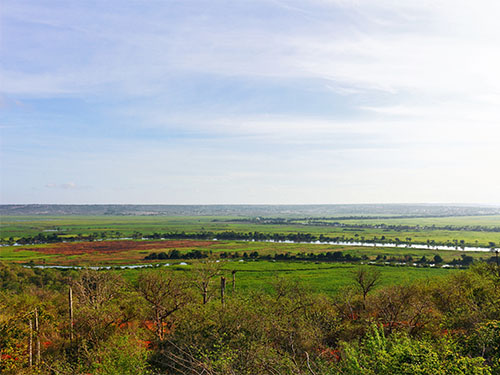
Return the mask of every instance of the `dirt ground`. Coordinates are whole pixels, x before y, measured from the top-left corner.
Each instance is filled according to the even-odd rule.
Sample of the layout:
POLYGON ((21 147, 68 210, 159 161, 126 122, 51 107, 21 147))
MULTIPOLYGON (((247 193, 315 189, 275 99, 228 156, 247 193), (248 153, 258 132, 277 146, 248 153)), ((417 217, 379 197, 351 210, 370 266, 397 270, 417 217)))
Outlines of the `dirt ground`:
POLYGON ((208 241, 185 240, 161 241, 142 241, 119 240, 115 241, 104 241, 60 243, 47 245, 46 247, 30 248, 19 248, 18 251, 25 250, 36 251, 45 254, 76 255, 80 255, 92 253, 98 253, 105 254, 123 252, 133 250, 137 251, 144 250, 158 250, 167 251, 173 249, 205 247, 212 246, 216 242, 208 241))

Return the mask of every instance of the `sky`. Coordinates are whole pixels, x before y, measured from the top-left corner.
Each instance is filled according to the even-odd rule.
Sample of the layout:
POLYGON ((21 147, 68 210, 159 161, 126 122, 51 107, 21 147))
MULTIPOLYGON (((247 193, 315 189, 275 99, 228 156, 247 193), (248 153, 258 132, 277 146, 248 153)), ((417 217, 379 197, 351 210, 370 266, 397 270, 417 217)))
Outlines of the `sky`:
POLYGON ((249 204, 406 203, 473 203, 500 204, 500 4, 495 0, 300 0, 108 0, 2 0, 0 7, 0 202, 4 204, 37 203, 249 204))

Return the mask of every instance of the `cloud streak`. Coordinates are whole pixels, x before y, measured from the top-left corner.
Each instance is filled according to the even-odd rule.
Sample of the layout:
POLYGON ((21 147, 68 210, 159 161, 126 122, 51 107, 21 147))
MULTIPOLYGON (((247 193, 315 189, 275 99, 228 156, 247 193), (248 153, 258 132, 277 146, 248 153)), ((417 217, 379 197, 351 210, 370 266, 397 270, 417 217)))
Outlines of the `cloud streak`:
MULTIPOLYGON (((23 101, 23 106, 3 106, 4 160, 2 177, 14 174, 34 186, 46 185, 44 200, 57 200, 56 191, 64 193, 62 199, 113 200, 113 190, 122 191, 121 201, 140 202, 144 195, 165 203, 225 202, 311 202, 312 196, 320 202, 369 201, 469 201, 499 203, 494 188, 500 188, 500 177, 490 172, 500 161, 497 145, 500 138, 500 49, 500 29, 496 19, 500 6, 494 1, 419 1, 317 0, 304 3, 294 0, 239 2, 226 1, 156 2, 146 5, 136 2, 62 3, 6 0, 2 15, 0 93, 6 102, 23 101), (79 178, 75 169, 96 187, 74 195, 79 185, 53 182, 79 178), (490 187, 477 188, 475 181, 489 175, 490 187), (462 180, 460 189, 441 179, 446 173, 454 180, 462 180), (208 187, 205 194, 192 187, 198 183, 208 187), (59 165, 44 177, 45 165, 59 165), (158 189, 151 192, 146 179, 153 180, 158 189), (162 189, 170 192, 168 200, 163 200, 162 189), (118 183, 131 188, 120 190, 118 183)), ((30 191, 17 192, 15 182, 6 184, 6 201, 30 200, 30 191)))
POLYGON ((66 183, 59 184, 49 183, 43 186, 46 188, 53 189, 65 189, 63 190, 78 189, 79 187, 78 185, 73 182, 70 182, 66 183))

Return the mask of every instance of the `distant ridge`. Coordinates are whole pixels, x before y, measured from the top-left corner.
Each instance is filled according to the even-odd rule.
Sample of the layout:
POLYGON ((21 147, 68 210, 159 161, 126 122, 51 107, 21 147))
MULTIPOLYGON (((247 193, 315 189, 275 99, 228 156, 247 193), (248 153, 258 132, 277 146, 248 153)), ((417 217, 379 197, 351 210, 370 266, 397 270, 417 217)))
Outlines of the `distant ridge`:
POLYGON ((99 204, 85 205, 22 204, 10 204, 8 205, 0 205, 0 215, 12 216, 31 215, 86 215, 90 216, 113 215, 134 215, 147 216, 151 215, 180 216, 263 216, 271 217, 282 216, 307 216, 314 217, 337 216, 358 216, 385 215, 418 217, 492 215, 500 215, 500 206, 482 205, 470 205, 420 204, 336 204, 314 205, 143 205, 99 204))

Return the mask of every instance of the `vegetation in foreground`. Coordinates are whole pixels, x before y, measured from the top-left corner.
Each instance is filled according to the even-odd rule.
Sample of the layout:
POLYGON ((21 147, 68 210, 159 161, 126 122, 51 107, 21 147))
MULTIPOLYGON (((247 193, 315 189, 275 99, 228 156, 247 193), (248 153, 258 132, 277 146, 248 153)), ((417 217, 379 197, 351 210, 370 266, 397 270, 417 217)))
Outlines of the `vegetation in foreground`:
POLYGON ((77 271, 36 270, 1 264, 0 322, 1 372, 9 374, 337 374, 500 374, 500 270, 493 264, 479 264, 466 271, 456 271, 440 278, 393 284, 377 288, 381 280, 378 267, 352 267, 349 285, 336 294, 314 294, 298 282, 283 278, 271 280, 269 291, 251 290, 239 294, 238 274, 221 274, 221 263, 203 259, 188 272, 177 272, 166 268, 139 271, 135 281, 126 281, 118 272, 85 270, 77 271))

